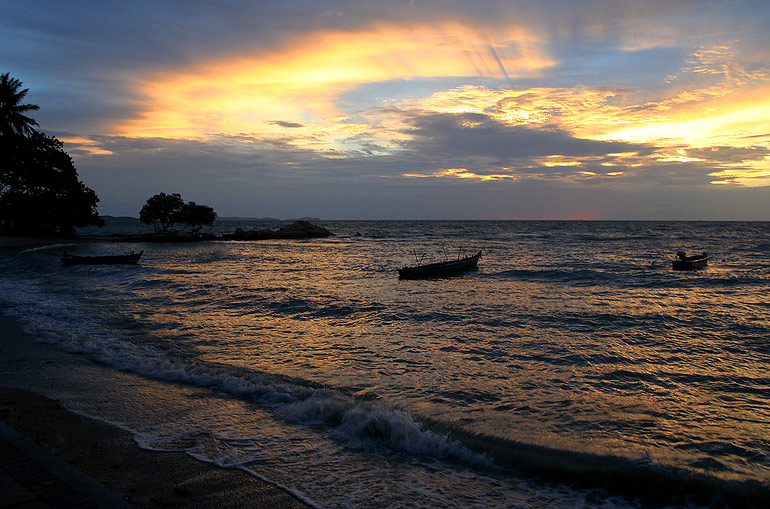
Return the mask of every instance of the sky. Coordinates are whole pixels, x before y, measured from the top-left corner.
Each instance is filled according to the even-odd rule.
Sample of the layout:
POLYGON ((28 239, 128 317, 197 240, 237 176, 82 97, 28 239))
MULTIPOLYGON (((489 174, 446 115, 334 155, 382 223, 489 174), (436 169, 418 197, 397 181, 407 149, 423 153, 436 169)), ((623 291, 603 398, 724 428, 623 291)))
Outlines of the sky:
POLYGON ((770 3, 766 1, 652 0, 400 1, 172 1, 0 0, 0 70, 23 82, 41 130, 62 140, 84 183, 98 193, 100 214, 136 216, 148 197, 161 192, 181 194, 184 200, 212 206, 220 216, 343 219, 493 219, 770 220, 770 3))

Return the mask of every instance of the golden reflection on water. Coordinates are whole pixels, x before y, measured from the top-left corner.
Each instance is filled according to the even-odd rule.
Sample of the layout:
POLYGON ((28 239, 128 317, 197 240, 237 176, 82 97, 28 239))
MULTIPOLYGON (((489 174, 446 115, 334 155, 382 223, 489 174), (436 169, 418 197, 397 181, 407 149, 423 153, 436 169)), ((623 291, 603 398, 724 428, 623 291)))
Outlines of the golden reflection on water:
MULTIPOLYGON (((769 421, 766 397, 758 395, 767 374, 747 336, 767 330, 762 297, 741 287, 715 288, 696 284, 708 274, 674 274, 667 265, 639 271, 641 280, 620 285, 612 272, 581 276, 577 270, 567 281, 540 281, 536 258, 510 257, 501 249, 483 259, 479 272, 457 278, 401 282, 393 269, 404 264, 404 249, 394 251, 390 244, 342 239, 330 241, 239 243, 218 243, 195 249, 198 263, 190 266, 184 249, 170 248, 156 280, 148 275, 146 297, 160 304, 142 320, 154 331, 185 342, 200 361, 295 378, 367 397, 380 398, 419 417, 442 420, 470 432, 550 447, 637 457, 648 455, 669 464, 681 463, 695 448, 718 444, 751 444, 764 439, 769 421), (657 278, 650 285, 648 271, 657 278)), ((756 476, 755 472, 727 454, 731 469, 715 474, 727 477, 756 476)))

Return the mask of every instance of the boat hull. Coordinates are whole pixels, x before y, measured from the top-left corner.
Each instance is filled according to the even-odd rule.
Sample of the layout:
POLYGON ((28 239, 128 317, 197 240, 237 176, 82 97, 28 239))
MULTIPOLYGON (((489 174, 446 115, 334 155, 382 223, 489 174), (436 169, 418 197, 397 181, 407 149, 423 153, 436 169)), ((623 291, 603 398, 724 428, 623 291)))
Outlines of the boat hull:
POLYGON ((691 270, 697 270, 705 268, 708 264, 709 260, 709 255, 699 255, 697 256, 689 257, 682 259, 674 259, 672 262, 672 266, 673 270, 678 270, 682 271, 691 270))
POLYGON ((398 269, 400 279, 412 279, 451 275, 467 271, 476 269, 482 252, 480 250, 477 254, 461 259, 445 262, 441 262, 398 269))
POLYGON ((137 264, 139 261, 144 251, 137 253, 132 253, 127 255, 107 256, 80 256, 66 255, 61 258, 62 264, 65 266, 80 265, 93 265, 116 264, 137 264))

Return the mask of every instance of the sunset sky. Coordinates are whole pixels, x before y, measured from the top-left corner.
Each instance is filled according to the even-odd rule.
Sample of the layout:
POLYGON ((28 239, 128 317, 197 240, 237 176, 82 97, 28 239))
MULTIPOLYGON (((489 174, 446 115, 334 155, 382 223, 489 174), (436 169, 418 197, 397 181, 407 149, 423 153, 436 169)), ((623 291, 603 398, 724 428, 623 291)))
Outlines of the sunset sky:
POLYGON ((770 2, 762 1, 443 1, 167 1, 137 2, 0 0, 0 72, 9 72, 31 90, 26 99, 41 107, 34 115, 42 130, 63 140, 85 184, 99 193, 101 214, 136 216, 148 197, 162 191, 214 207, 220 216, 346 219, 582 219, 770 220, 770 2))

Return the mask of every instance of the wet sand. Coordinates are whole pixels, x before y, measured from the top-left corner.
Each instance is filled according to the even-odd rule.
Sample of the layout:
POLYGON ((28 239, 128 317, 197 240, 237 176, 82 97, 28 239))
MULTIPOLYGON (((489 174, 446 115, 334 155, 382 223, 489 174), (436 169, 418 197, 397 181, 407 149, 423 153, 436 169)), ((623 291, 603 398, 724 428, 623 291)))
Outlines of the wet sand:
POLYGON ((0 387, 0 420, 28 439, 49 449, 54 456, 95 480, 115 495, 137 507, 256 507, 297 508, 306 506, 290 495, 241 471, 222 469, 195 460, 182 453, 151 452, 139 449, 128 433, 103 423, 80 416, 66 410, 57 402, 29 391, 0 387))

